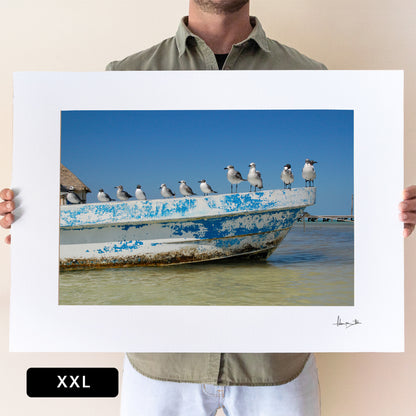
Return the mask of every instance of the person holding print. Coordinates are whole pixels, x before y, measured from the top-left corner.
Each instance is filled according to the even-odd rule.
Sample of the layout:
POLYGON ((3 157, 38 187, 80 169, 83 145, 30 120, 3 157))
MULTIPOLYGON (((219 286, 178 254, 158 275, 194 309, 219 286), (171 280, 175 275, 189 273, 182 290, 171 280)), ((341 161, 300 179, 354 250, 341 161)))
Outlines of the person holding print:
MULTIPOLYGON (((265 416, 316 416, 320 414, 319 384, 313 355, 297 353, 275 354, 193 354, 174 354, 128 353, 125 363, 122 397, 122 416, 139 415, 158 416, 190 415, 194 416, 213 415, 221 405, 228 416, 260 415, 265 416)), ((108 64, 107 70, 301 70, 326 70, 325 66, 293 49, 267 37, 258 19, 249 15, 249 0, 189 0, 189 16, 182 18, 176 35, 146 50, 108 64)), ((410 237, 416 225, 416 186, 409 186, 403 190, 403 201, 399 203, 399 218, 404 224, 404 237, 410 237)), ((3 189, 0 193, 0 225, 7 230, 13 224, 14 194, 11 189, 3 189)), ((9 234, 4 241, 8 244, 12 242, 9 234)))

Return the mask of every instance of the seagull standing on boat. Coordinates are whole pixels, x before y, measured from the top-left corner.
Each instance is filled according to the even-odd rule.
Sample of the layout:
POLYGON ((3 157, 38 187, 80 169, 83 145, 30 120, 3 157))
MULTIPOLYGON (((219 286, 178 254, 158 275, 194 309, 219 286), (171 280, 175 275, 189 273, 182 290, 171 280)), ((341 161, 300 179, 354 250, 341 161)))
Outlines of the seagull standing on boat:
POLYGON ((106 193, 102 190, 104 189, 99 189, 97 196, 98 201, 103 202, 107 202, 114 201, 114 199, 110 198, 110 196, 106 193))
POLYGON ((161 184, 160 188, 161 190, 161 195, 165 198, 173 197, 176 195, 171 191, 172 190, 168 188, 166 184, 161 184))
POLYGON ((74 187, 70 185, 69 190, 66 196, 67 201, 71 203, 72 204, 79 204, 85 202, 81 200, 81 199, 74 191, 74 187))
POLYGON ((130 195, 130 194, 123 190, 123 186, 121 185, 114 187, 117 188, 117 192, 116 195, 118 199, 122 201, 126 201, 133 196, 130 195))
POLYGON ((212 193, 217 193, 217 192, 213 190, 209 184, 207 183, 205 179, 199 181, 200 185, 200 188, 204 195, 206 195, 212 193))
POLYGON ((231 194, 233 191, 233 184, 237 185, 236 186, 236 193, 239 182, 240 183, 243 181, 247 181, 247 180, 242 178, 241 173, 235 170, 234 166, 230 165, 228 165, 228 166, 223 169, 229 170, 227 172, 227 178, 228 180, 231 184, 231 194))
POLYGON ((135 192, 136 199, 139 200, 147 200, 146 195, 142 189, 141 190, 141 185, 137 185, 135 192))
POLYGON ((184 180, 182 180, 177 183, 180 183, 179 189, 181 194, 186 197, 187 196, 196 195, 192 190, 186 183, 184 180))
POLYGON ((250 185, 250 192, 253 185, 255 188, 256 192, 257 188, 262 189, 263 187, 263 181, 262 181, 260 172, 256 170, 256 164, 254 163, 250 163, 249 166, 250 168, 247 179, 249 181, 250 185))
POLYGON ((284 184, 284 189, 289 188, 287 189, 291 189, 291 185, 294 181, 294 175, 291 169, 291 165, 290 164, 286 164, 284 167, 280 177, 284 184))
POLYGON ((316 177, 316 174, 315 169, 313 165, 319 162, 311 160, 307 158, 305 161, 305 164, 302 171, 302 176, 305 180, 305 188, 308 184, 310 186, 308 187, 314 186, 314 181, 316 177))

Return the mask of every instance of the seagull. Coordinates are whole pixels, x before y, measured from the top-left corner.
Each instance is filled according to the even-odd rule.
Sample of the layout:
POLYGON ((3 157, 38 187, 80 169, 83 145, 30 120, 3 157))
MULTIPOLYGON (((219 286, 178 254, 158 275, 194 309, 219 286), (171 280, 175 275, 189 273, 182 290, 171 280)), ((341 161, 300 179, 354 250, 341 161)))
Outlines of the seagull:
POLYGON ((166 198, 172 197, 176 195, 168 188, 166 184, 161 184, 160 188, 161 190, 161 195, 166 198))
POLYGON ((184 180, 182 180, 177 183, 180 183, 179 189, 181 194, 186 197, 187 196, 196 195, 192 190, 186 183, 184 180))
POLYGON ((253 185, 255 188, 256 192, 257 188, 262 189, 263 187, 263 181, 262 181, 260 172, 256 170, 256 164, 254 163, 250 163, 249 166, 250 168, 247 179, 249 181, 250 185, 250 192, 253 185))
POLYGON ((205 179, 199 181, 201 190, 204 194, 205 195, 212 193, 217 193, 217 192, 213 190, 209 184, 207 183, 205 179))
POLYGON ((123 190, 123 186, 121 185, 114 187, 117 188, 117 192, 116 194, 118 199, 122 201, 126 201, 133 196, 130 195, 130 194, 123 190))
POLYGON ((294 181, 294 175, 291 169, 291 165, 290 164, 286 164, 284 167, 280 177, 284 184, 284 189, 289 188, 287 189, 291 189, 291 185, 294 181))
POLYGON ((309 186, 314 186, 314 181, 316 177, 316 173, 313 165, 318 162, 309 159, 305 159, 305 164, 302 171, 302 176, 305 180, 305 188, 309 183, 309 186))
POLYGON ((141 185, 137 185, 137 187, 135 191, 135 195, 138 201, 139 200, 145 200, 147 199, 145 194, 143 190, 141 189, 141 185))
POLYGON ((102 190, 104 189, 99 189, 97 196, 98 201, 103 202, 107 202, 114 201, 114 199, 110 198, 110 196, 106 193, 102 190))
POLYGON ((228 180, 231 184, 231 192, 232 194, 233 184, 235 184, 236 186, 236 193, 238 184, 242 182, 243 181, 248 181, 245 179, 243 179, 240 173, 241 172, 236 171, 232 165, 229 165, 223 169, 228 169, 227 174, 227 178, 228 180))
POLYGON ((66 196, 67 201, 71 203, 72 204, 79 204, 85 202, 81 200, 81 198, 74 192, 74 188, 75 187, 71 186, 69 187, 69 191, 66 196))

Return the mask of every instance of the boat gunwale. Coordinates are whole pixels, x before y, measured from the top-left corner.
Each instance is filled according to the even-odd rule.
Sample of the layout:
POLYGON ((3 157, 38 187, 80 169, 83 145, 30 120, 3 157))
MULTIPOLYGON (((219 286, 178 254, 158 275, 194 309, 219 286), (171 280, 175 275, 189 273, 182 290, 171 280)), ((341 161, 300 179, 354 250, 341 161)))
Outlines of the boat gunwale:
POLYGON ((192 200, 202 198, 208 199, 209 198, 215 198, 227 196, 244 195, 255 195, 279 191, 280 192, 285 193, 285 191, 296 192, 299 190, 304 190, 315 189, 316 192, 316 185, 311 187, 297 187, 289 189, 270 189, 259 191, 254 192, 254 191, 231 193, 221 193, 205 195, 195 195, 183 197, 178 196, 167 198, 158 198, 142 200, 133 199, 131 200, 122 201, 94 202, 79 204, 75 204, 61 205, 60 208, 71 210, 77 207, 82 206, 90 206, 112 204, 110 205, 131 204, 142 203, 157 202, 164 201, 162 202, 175 201, 192 200))
POLYGON ((195 221, 199 220, 232 217, 240 215, 258 214, 299 209, 314 205, 314 203, 306 204, 294 206, 275 208, 267 209, 263 210, 243 211, 221 214, 207 215, 195 217, 164 218, 156 220, 142 220, 138 218, 135 218, 129 221, 121 222, 104 222, 93 224, 66 226, 60 226, 60 230, 66 230, 71 231, 97 228, 115 226, 120 227, 128 225, 140 225, 161 224, 175 222, 195 221))

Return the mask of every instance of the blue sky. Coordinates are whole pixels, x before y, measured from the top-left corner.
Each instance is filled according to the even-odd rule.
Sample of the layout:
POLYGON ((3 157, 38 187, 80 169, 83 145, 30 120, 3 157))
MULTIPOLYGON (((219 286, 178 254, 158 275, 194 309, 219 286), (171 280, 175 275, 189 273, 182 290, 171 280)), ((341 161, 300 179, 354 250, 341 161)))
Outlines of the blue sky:
MULTIPOLYGON (((301 173, 305 158, 317 160, 316 169, 317 204, 306 211, 315 214, 350 214, 353 186, 353 111, 347 110, 230 110, 190 111, 62 111, 61 136, 61 161, 91 189, 87 202, 97 202, 96 194, 101 187, 115 199, 115 186, 122 185, 132 196, 139 183, 149 198, 161 198, 159 188, 161 183, 165 183, 179 196, 178 181, 185 180, 195 193, 201 196, 198 180, 205 179, 218 193, 230 193, 230 185, 226 178, 225 166, 233 165, 246 179, 250 162, 255 162, 263 177, 264 189, 281 189, 283 185, 280 174, 284 165, 290 163, 295 176, 293 187, 304 187, 304 182, 301 173)), ((241 183, 238 190, 243 193, 249 190, 249 183, 241 183)))

